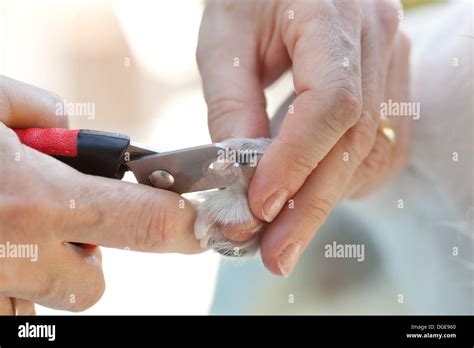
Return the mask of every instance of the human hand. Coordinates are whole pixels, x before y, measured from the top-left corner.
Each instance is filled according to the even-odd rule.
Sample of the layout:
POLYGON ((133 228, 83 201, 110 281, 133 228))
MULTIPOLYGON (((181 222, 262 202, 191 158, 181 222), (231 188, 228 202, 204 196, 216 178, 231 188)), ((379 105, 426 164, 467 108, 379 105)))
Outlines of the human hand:
POLYGON ((195 211, 191 204, 175 193, 130 183, 82 174, 59 161, 21 144, 16 134, 1 122, 15 128, 30 127, 63 127, 68 124, 64 117, 55 115, 56 104, 61 102, 57 96, 45 91, 5 77, 0 77, 0 247, 3 252, 0 262, 0 314, 13 314, 11 298, 16 299, 18 314, 34 314, 34 302, 51 308, 79 311, 89 308, 102 296, 105 286, 102 270, 100 249, 89 244, 139 251, 193 253, 202 251, 193 235, 195 211), (22 247, 29 251, 21 257, 15 257, 11 252, 22 247), (89 246, 74 244, 70 243, 83 243, 89 246))
POLYGON ((410 118, 389 119, 384 132, 379 132, 381 103, 390 100, 394 102, 407 102, 409 86, 408 69, 409 45, 407 39, 398 29, 401 7, 397 2, 381 1, 303 1, 218 1, 208 1, 202 21, 197 52, 197 58, 208 108, 209 128, 214 141, 235 137, 269 137, 269 123, 265 108, 264 88, 272 83, 287 69, 292 66, 294 86, 297 96, 283 122, 278 134, 260 161, 249 188, 249 202, 253 215, 270 223, 264 233, 261 242, 262 259, 269 270, 276 274, 287 275, 293 270, 302 251, 338 202, 344 198, 360 196, 376 188, 405 165, 409 153, 410 118), (396 142, 392 139, 391 129, 396 135, 396 142), (293 204, 285 205, 290 198, 293 204))

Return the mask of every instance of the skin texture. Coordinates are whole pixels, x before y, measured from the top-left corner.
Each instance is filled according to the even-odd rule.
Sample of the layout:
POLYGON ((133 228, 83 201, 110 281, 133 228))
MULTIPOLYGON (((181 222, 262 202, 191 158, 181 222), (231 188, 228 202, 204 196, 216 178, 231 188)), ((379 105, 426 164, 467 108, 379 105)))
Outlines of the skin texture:
POLYGON ((34 314, 33 302, 57 309, 80 311, 88 308, 98 301, 104 292, 105 286, 101 265, 100 248, 85 248, 69 243, 75 242, 148 252, 165 252, 196 253, 202 250, 193 235, 193 228, 196 214, 192 205, 187 201, 181 209, 179 203, 182 198, 174 193, 134 184, 82 174, 51 157, 40 153, 20 143, 17 136, 9 127, 67 127, 67 120, 62 116, 55 116, 55 106, 60 100, 56 95, 38 88, 4 77, 0 75, 0 154, 1 164, 0 187, 0 244, 36 244, 38 248, 38 261, 33 262, 25 258, 0 258, 0 314, 12 314, 11 298, 16 298, 19 314, 34 314), (71 199, 76 207, 71 208, 71 199))
POLYGON ((409 152, 410 118, 395 118, 388 120, 397 137, 396 144, 392 144, 377 131, 380 120, 380 104, 385 101, 408 101, 409 79, 408 74, 409 44, 406 38, 398 29, 401 8, 399 3, 392 1, 307 1, 303 0, 275 1, 216 0, 208 2, 201 25, 197 54, 208 110, 209 129, 213 140, 218 141, 234 137, 269 137, 269 123, 265 108, 264 88, 272 83, 285 71, 291 67, 297 96, 293 103, 293 113, 287 114, 276 137, 265 153, 250 184, 249 201, 252 213, 258 218, 270 222, 261 240, 261 251, 263 262, 270 271, 278 275, 290 275, 301 253, 334 207, 344 198, 359 197, 377 188, 406 164, 409 152), (290 198, 293 203, 291 209, 286 203, 290 198), (280 197, 279 203, 270 197, 280 197), (349 161, 342 160, 347 153, 349 161))

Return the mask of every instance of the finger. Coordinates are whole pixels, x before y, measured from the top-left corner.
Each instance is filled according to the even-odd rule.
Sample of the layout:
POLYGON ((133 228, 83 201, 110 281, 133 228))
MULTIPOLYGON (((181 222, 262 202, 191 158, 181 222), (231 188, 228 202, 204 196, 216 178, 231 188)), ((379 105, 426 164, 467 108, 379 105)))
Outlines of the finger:
MULTIPOLYGON (((196 213, 192 204, 182 197, 172 192, 120 181, 82 174, 53 159, 34 150, 25 148, 31 155, 46 157, 42 161, 56 161, 58 166, 55 173, 60 177, 69 177, 68 181, 60 180, 57 188, 59 196, 59 215, 64 216, 65 226, 62 226, 61 242, 72 242, 101 245, 116 248, 154 252, 198 253, 203 251, 194 236, 194 224, 196 213)), ((7 141, 5 146, 16 147, 7 151, 13 154, 22 148, 15 133, 0 123, 0 131, 4 134, 12 137, 12 141, 7 141)), ((5 145, 3 140, 0 145, 5 145)))
POLYGON ((261 240, 261 253, 263 262, 270 271, 278 275, 288 276, 294 268, 302 252, 312 238, 319 227, 323 224, 330 212, 341 199, 350 181, 361 161, 360 154, 356 152, 362 147, 366 147, 371 140, 371 134, 374 127, 374 120, 368 113, 364 113, 357 125, 350 129, 322 161, 319 168, 310 175, 303 186, 294 196, 290 204, 284 206, 281 212, 273 222, 266 229, 261 240), (352 158, 352 161, 345 161, 345 158, 352 158), (355 148, 354 144, 363 144, 355 148))
POLYGON ((61 115, 57 115, 56 111, 62 100, 56 95, 48 91, 0 75, 0 121, 4 123, 11 128, 17 128, 40 127, 44 128, 51 127, 55 127, 66 128, 68 124, 67 117, 61 115))
POLYGON ((256 38, 254 24, 251 20, 252 13, 242 13, 240 17, 225 10, 225 6, 212 2, 206 8, 200 30, 197 52, 197 60, 202 79, 204 94, 208 108, 208 120, 210 133, 213 141, 220 141, 233 137, 262 137, 267 136, 269 123, 265 108, 266 104, 260 75, 258 59, 258 44, 256 38))
POLYGON ((12 129, 7 127, 1 120, 0 123, 0 149, 2 152, 7 150, 8 149, 11 154, 14 155, 14 152, 11 150, 21 150, 22 148, 22 144, 21 144, 17 135, 12 129))
POLYGON ((32 316, 36 314, 35 312, 35 308, 34 303, 25 300, 19 299, 9 298, 9 299, 11 303, 12 313, 9 315, 21 315, 32 316))
POLYGON ((70 198, 74 203, 74 209, 70 209, 70 216, 65 234, 61 237, 65 241, 100 245, 108 247, 153 252, 199 253, 203 252, 194 236, 194 223, 196 216, 195 210, 191 203, 179 195, 172 192, 135 184, 97 177, 81 175, 76 180, 78 189, 74 191, 70 198))
POLYGON ((324 28, 317 27, 311 23, 323 22, 322 15, 328 11, 317 11, 304 27, 293 27, 301 24, 288 25, 283 32, 293 63, 294 84, 298 96, 294 101, 292 110, 288 113, 283 121, 277 137, 269 147, 260 162, 250 186, 249 199, 252 212, 259 218, 269 222, 273 220, 282 207, 284 202, 296 192, 344 133, 360 119, 361 111, 360 46, 360 17, 352 4, 347 2, 346 11, 340 12, 347 20, 339 20, 345 24, 338 27, 338 31, 332 27, 324 28))
MULTIPOLYGON (((394 58, 394 61, 390 70, 386 88, 388 96, 393 96, 394 99, 403 102, 411 102, 410 81, 410 54, 411 48, 408 36, 402 32, 399 32, 397 37, 398 43, 397 53, 394 58)), ((405 166, 409 159, 410 153, 412 121, 419 118, 420 114, 413 114, 408 117, 403 117, 399 120, 396 120, 396 133, 397 131, 396 145, 391 152, 394 160, 391 164, 391 172, 396 173, 405 166)))
POLYGON ((15 309, 12 301, 11 298, 7 297, 0 297, 0 316, 15 315, 15 309))
POLYGON ((105 283, 101 265, 102 265, 100 248, 86 249, 68 244, 50 244, 38 243, 37 257, 34 261, 25 259, 13 259, 8 261, 6 265, 10 275, 8 285, 4 292, 7 296, 36 303, 50 308, 74 311, 81 311, 91 307, 101 298, 105 289, 105 283))
MULTIPOLYGON (((390 147, 383 138, 382 133, 376 132, 380 121, 380 106, 386 95, 387 75, 391 58, 394 53, 394 42, 399 23, 398 16, 399 7, 396 3, 383 0, 376 3, 362 3, 365 7, 362 34, 362 55, 361 59, 362 71, 362 81, 363 111, 375 120, 370 129, 365 129, 368 136, 362 148, 354 144, 357 148, 357 154, 356 163, 363 163, 356 171, 353 178, 344 195, 346 198, 352 192, 357 191, 359 186, 381 175, 380 170, 382 165, 388 162, 387 151, 390 147)), ((349 162, 355 158, 347 158, 349 162)))
POLYGON ((278 274, 288 275, 295 266, 302 251, 312 238, 317 230, 326 219, 329 213, 341 199, 352 184, 354 175, 373 147, 378 121, 377 107, 382 97, 379 91, 383 91, 386 81, 386 75, 382 73, 373 74, 371 69, 378 64, 385 64, 385 58, 383 54, 366 56, 362 62, 363 86, 364 97, 362 118, 337 143, 321 163, 319 168, 312 173, 301 190, 294 196, 293 209, 285 207, 281 214, 267 229, 264 234, 261 246, 263 259, 268 268, 278 274))
MULTIPOLYGON (((350 186, 351 190, 347 194, 348 197, 356 198, 364 195, 372 191, 378 187, 390 177, 394 175, 402 169, 408 161, 411 135, 411 124, 413 115, 398 117, 393 117, 389 116, 384 120, 384 124, 392 129, 395 135, 395 141, 393 144, 384 136, 382 132, 378 132, 376 141, 370 153, 356 172, 350 186)), ((410 102, 409 83, 409 57, 410 47, 408 39, 401 31, 397 36, 397 44, 392 57, 386 81, 385 94, 384 100, 390 100, 394 103, 405 103, 410 102)))

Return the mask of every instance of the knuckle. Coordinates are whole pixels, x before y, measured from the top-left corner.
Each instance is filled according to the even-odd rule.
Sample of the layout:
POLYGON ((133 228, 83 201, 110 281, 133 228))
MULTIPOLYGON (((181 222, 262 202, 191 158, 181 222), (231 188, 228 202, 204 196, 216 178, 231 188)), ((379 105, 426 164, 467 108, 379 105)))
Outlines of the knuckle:
POLYGON ((386 171, 390 167, 391 157, 390 145, 386 144, 380 144, 376 143, 372 150, 363 162, 364 167, 368 170, 368 172, 374 175, 378 175, 386 171))
POLYGON ((251 127, 252 131, 257 131, 268 127, 268 120, 265 119, 252 117, 252 122, 247 115, 258 115, 265 111, 266 106, 264 98, 254 98, 250 103, 247 98, 242 98, 220 95, 212 98, 207 101, 208 111, 208 128, 214 141, 221 141, 229 137, 229 136, 235 128, 235 124, 240 124, 243 130, 251 127))
POLYGON ((304 209, 300 209, 300 212, 305 220, 310 222, 311 226, 316 227, 322 225, 327 218, 333 206, 330 201, 326 198, 314 196, 311 200, 307 201, 304 209))
POLYGON ((325 121, 331 129, 338 130, 339 133, 342 129, 344 131, 354 126, 360 118, 362 110, 362 104, 360 99, 357 95, 353 88, 341 86, 333 90, 332 97, 326 117, 325 121))
MULTIPOLYGON (((301 181, 297 179, 304 179, 317 167, 318 163, 314 161, 314 149, 310 149, 309 147, 296 144, 289 140, 288 141, 284 141, 278 138, 274 142, 278 142, 281 148, 285 153, 285 157, 289 162, 288 169, 292 174, 293 179, 292 182, 301 181)), ((292 188, 290 191, 294 191, 292 188)))
POLYGON ((393 41, 396 36, 399 26, 400 21, 399 19, 400 11, 402 11, 402 7, 400 1, 396 0, 384 0, 382 1, 376 1, 375 3, 381 29, 388 41, 393 41))
POLYGON ((246 109, 246 108, 256 106, 261 107, 266 105, 250 105, 242 99, 226 95, 219 95, 207 101, 208 111, 208 118, 210 122, 214 121, 225 115, 233 114, 234 113, 246 109))
POLYGON ((376 136, 377 127, 375 121, 371 116, 365 117, 353 127, 349 133, 349 141, 351 145, 351 152, 355 159, 355 163, 360 164, 367 157, 373 147, 376 136))
POLYGON ((246 105, 242 101, 237 98, 230 97, 226 96, 218 96, 208 101, 207 105, 208 107, 208 123, 209 127, 219 123, 221 119, 238 111, 243 109, 246 105))
POLYGON ((312 164, 311 159, 309 155, 307 155, 305 151, 296 151, 292 157, 291 159, 292 165, 293 170, 300 173, 304 173, 305 176, 309 175, 314 169, 314 165, 312 164))
MULTIPOLYGON (((58 107, 63 104, 63 99, 53 92, 44 90, 44 98, 47 110, 47 111, 53 115, 55 115, 58 107)), ((64 108, 64 111, 66 111, 66 108, 64 108)))
POLYGON ((152 198, 148 203, 143 206, 138 217, 138 222, 134 232, 135 238, 134 240, 136 249, 147 251, 157 251, 166 244, 166 235, 170 233, 170 229, 172 225, 171 221, 174 220, 168 216, 163 209, 164 208, 158 206, 152 198))
POLYGON ((350 9, 354 11, 358 9, 359 7, 358 1, 350 0, 336 0, 335 2, 334 0, 334 4, 337 8, 346 9, 344 10, 350 9))
POLYGON ((356 24, 360 25, 361 13, 361 5, 359 1, 351 0, 337 0, 332 3, 336 8, 338 10, 338 14, 347 22, 352 24, 356 24))

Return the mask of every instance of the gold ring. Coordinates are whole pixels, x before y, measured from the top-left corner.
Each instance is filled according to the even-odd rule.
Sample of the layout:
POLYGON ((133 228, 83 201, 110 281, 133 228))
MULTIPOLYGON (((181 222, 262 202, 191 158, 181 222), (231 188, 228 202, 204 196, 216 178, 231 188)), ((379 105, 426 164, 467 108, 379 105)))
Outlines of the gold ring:
POLYGON ((396 143, 396 135, 394 129, 389 126, 390 122, 389 121, 385 116, 380 119, 379 130, 384 137, 393 145, 396 143))

